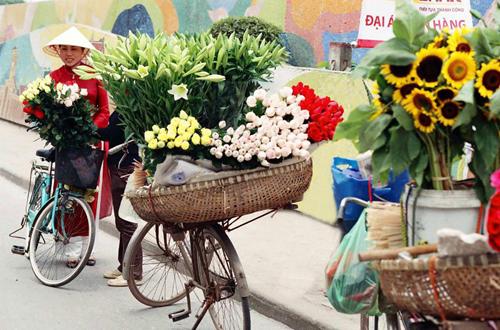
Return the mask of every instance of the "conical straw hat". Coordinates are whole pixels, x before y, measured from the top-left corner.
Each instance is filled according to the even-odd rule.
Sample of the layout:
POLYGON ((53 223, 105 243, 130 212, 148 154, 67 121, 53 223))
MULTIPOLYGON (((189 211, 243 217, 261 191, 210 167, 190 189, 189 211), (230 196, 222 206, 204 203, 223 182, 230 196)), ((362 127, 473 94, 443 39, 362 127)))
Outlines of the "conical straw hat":
POLYGON ((57 46, 62 45, 76 46, 86 48, 87 50, 94 49, 95 51, 95 48, 85 36, 75 27, 72 27, 67 30, 49 42, 43 49, 44 52, 52 56, 58 56, 57 46))

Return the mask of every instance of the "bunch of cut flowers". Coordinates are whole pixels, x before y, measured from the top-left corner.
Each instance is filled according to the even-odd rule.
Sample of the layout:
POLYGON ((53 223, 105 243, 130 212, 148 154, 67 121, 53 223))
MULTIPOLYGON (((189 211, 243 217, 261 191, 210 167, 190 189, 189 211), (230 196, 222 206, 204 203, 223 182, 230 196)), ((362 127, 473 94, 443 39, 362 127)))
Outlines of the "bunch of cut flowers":
POLYGON ((19 99, 23 104, 23 110, 27 115, 26 122, 30 124, 30 128, 38 132, 41 138, 58 149, 69 147, 83 147, 97 141, 96 134, 97 129, 92 120, 92 113, 94 109, 84 97, 88 94, 86 89, 80 89, 76 83, 69 85, 54 82, 51 77, 47 75, 43 78, 37 79, 28 84, 27 89, 20 95, 19 99))
POLYGON ((208 158, 217 169, 226 166, 236 169, 248 169, 260 166, 267 167, 292 157, 309 158, 311 144, 332 139, 337 125, 342 120, 343 108, 328 97, 322 98, 317 96, 309 86, 300 83, 294 87, 282 87, 278 93, 270 93, 261 87, 246 98, 246 108, 235 127, 230 126, 223 120, 218 123, 218 127, 212 129, 202 128, 195 118, 182 111, 179 117, 172 118, 169 125, 163 129, 155 124, 150 131, 145 131, 144 138, 147 143, 145 157, 154 159, 148 163, 158 164, 168 154, 190 155, 194 159, 208 158))
POLYGON ((408 1, 398 0, 393 30, 395 37, 381 44, 368 53, 354 72, 374 81, 371 104, 361 106, 353 111, 346 122, 341 126, 337 138, 348 138, 354 140, 360 152, 373 150, 372 162, 375 176, 385 179, 392 168, 397 174, 408 168, 412 177, 422 189, 451 190, 455 187, 452 175, 453 164, 464 156, 464 143, 470 144, 474 151, 469 167, 475 175, 475 188, 479 198, 485 203, 492 192, 488 179, 493 170, 500 166, 500 95, 499 91, 500 79, 499 42, 498 25, 493 28, 458 28, 453 31, 427 29, 426 25, 435 15, 424 16, 408 1))

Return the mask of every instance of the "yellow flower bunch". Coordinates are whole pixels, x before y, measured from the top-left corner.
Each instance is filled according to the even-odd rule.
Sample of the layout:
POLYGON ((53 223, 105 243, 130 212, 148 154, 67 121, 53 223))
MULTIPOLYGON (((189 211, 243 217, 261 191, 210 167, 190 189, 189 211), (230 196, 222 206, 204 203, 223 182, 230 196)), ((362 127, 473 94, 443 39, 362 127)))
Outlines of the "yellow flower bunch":
POLYGON ((47 75, 43 78, 39 78, 35 80, 28 84, 27 88, 19 97, 19 101, 22 102, 27 101, 31 101, 41 92, 50 93, 51 89, 52 78, 48 75, 47 75))
POLYGON ((210 146, 212 141, 212 131, 207 128, 202 128, 196 118, 189 116, 186 112, 182 110, 178 117, 173 117, 166 128, 162 128, 157 125, 153 125, 152 130, 144 132, 144 138, 148 148, 153 150, 166 148, 170 149, 179 148, 183 150, 189 150, 193 146, 201 145, 204 146, 210 146))
POLYGON ((485 98, 490 99, 499 86, 498 78, 500 70, 500 61, 493 59, 486 63, 482 63, 481 68, 477 68, 478 64, 473 47, 467 38, 470 38, 474 30, 466 27, 452 31, 444 30, 430 43, 416 52, 414 61, 406 65, 380 64, 380 80, 383 84, 382 88, 378 88, 373 92, 374 98, 372 102, 373 113, 369 120, 374 120, 384 113, 389 113, 393 104, 399 104, 411 115, 416 129, 424 133, 432 133, 437 129, 437 124, 447 127, 453 127, 456 123, 460 114, 465 108, 464 102, 455 101, 454 98, 467 83, 472 81, 479 94, 485 98), (427 119, 432 116, 432 120, 427 119))

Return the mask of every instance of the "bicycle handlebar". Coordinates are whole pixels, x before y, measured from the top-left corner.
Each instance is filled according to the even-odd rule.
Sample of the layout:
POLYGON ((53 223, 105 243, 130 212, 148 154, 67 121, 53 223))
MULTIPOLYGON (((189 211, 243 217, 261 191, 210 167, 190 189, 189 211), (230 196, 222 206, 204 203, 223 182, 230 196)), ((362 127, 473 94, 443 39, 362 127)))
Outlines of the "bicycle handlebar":
POLYGON ((133 139, 118 145, 108 150, 108 155, 112 155, 117 153, 122 150, 130 144, 136 141, 133 140, 133 139))

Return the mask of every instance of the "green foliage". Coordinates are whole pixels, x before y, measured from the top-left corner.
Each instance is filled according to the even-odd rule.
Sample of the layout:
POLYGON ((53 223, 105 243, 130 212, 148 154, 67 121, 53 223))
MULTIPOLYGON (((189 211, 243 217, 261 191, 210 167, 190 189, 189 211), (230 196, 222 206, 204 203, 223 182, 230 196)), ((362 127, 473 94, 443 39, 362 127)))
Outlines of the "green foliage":
MULTIPOLYGON (((375 81, 377 90, 370 105, 363 105, 352 111, 348 119, 337 128, 336 139, 346 138, 351 139, 360 151, 373 150, 372 163, 375 177, 385 179, 391 169, 398 173, 408 168, 412 177, 422 188, 451 189, 452 184, 450 176, 452 161, 462 157, 464 144, 469 143, 474 150, 472 163, 470 167, 476 177, 476 190, 480 199, 485 203, 492 192, 489 182, 489 175, 500 166, 500 94, 498 89, 489 99, 479 95, 476 72, 480 69, 483 63, 491 63, 500 56, 500 35, 497 28, 476 28, 470 33, 460 32, 474 50, 474 55, 469 55, 476 63, 474 78, 464 81, 453 101, 460 106, 458 114, 451 124, 443 122, 443 114, 439 112, 441 105, 435 95, 437 88, 450 85, 441 71, 435 87, 424 84, 417 75, 416 69, 419 59, 416 54, 421 48, 428 48, 430 43, 441 38, 443 44, 432 44, 434 48, 446 47, 452 35, 426 28, 427 23, 436 15, 424 16, 407 0, 396 0, 396 17, 393 27, 395 37, 379 45, 368 53, 353 74, 375 81), (395 92, 402 93, 402 85, 416 84, 418 89, 435 96, 436 106, 430 110, 430 115, 435 121, 435 125, 427 131, 423 129, 419 120, 422 110, 417 108, 408 108, 408 104, 394 100, 395 92), (401 67, 412 64, 408 80, 398 85, 393 81, 389 82, 388 73, 381 71, 389 66, 401 67)), ((458 51, 448 48, 444 54, 449 54, 458 51)), ((409 100, 409 94, 405 94, 405 99, 409 100)))
POLYGON ((253 37, 257 37, 260 35, 263 40, 270 42, 279 40, 279 35, 284 32, 280 28, 257 17, 252 16, 248 17, 228 17, 220 20, 214 23, 209 30, 209 32, 212 36, 217 37, 221 34, 229 37, 233 32, 235 36, 241 40, 246 33, 253 37))
POLYGON ((292 33, 287 32, 280 35, 281 42, 286 48, 289 53, 288 61, 287 62, 289 65, 303 67, 314 67, 316 63, 315 62, 315 56, 314 51, 308 41, 301 37, 297 35, 292 33))
POLYGON ((70 147, 75 147, 79 148, 97 142, 97 128, 94 124, 92 118, 93 108, 89 101, 82 97, 73 102, 69 107, 57 101, 58 96, 53 82, 50 82, 50 92, 41 91, 33 100, 24 106, 39 109, 44 113, 43 118, 31 114, 26 118, 26 122, 30 124, 30 130, 34 130, 39 133, 40 137, 48 143, 59 149, 70 147))
POLYGON ((93 68, 80 67, 78 71, 82 78, 100 76, 105 86, 116 105, 129 133, 142 145, 145 141, 143 133, 155 125, 166 128, 172 118, 178 116, 182 110, 196 118, 203 127, 214 128, 221 120, 225 120, 229 126, 235 126, 244 110, 246 97, 257 88, 259 82, 269 78, 273 69, 285 60, 285 50, 274 41, 269 42, 260 37, 253 37, 247 32, 239 40, 235 35, 214 37, 207 33, 198 35, 189 35, 177 34, 170 37, 160 33, 153 38, 143 34, 129 34, 128 38, 120 37, 115 46, 107 45, 104 53, 92 52, 91 57, 93 68), (175 98, 172 89, 181 85, 188 89, 186 98, 175 98))

